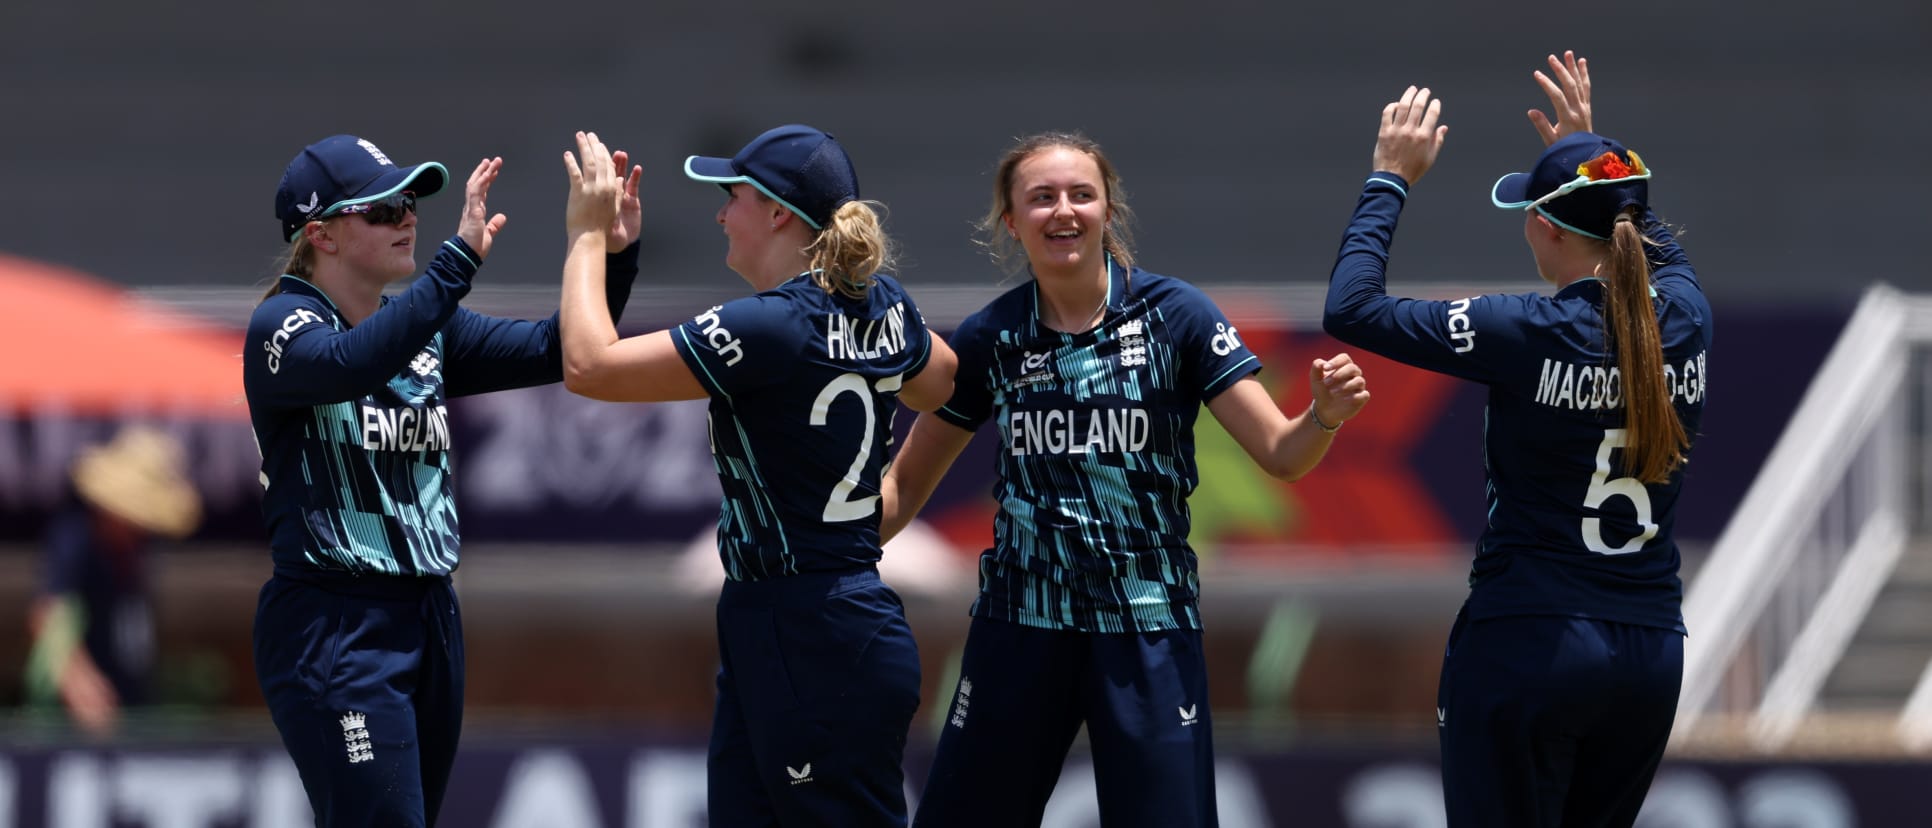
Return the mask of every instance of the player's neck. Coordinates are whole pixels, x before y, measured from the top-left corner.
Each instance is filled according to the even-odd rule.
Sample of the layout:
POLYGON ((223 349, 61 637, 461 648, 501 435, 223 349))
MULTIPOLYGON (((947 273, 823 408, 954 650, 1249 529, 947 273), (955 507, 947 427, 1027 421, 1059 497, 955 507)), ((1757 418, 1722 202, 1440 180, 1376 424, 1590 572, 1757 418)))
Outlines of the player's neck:
POLYGON ((1104 316, 1104 307, 1110 287, 1107 269, 1104 263, 1097 266, 1082 267, 1069 272, 1035 271, 1035 282, 1038 295, 1040 321, 1049 328, 1068 333, 1079 333, 1092 329, 1104 316))
POLYGON ((1586 255, 1573 257, 1563 257, 1547 262, 1539 262, 1539 271, 1545 280, 1551 283, 1558 291, 1580 281, 1601 278, 1605 260, 1602 256, 1586 255))
POLYGON ((810 269, 810 261, 796 250, 775 250, 756 266, 740 274, 751 286, 755 292, 763 292, 774 288, 810 269))
POLYGON ((323 292, 326 298, 335 308, 342 321, 349 326, 357 325, 380 308, 380 299, 385 283, 379 279, 366 278, 346 268, 334 266, 332 262, 325 260, 318 263, 311 283, 323 292))

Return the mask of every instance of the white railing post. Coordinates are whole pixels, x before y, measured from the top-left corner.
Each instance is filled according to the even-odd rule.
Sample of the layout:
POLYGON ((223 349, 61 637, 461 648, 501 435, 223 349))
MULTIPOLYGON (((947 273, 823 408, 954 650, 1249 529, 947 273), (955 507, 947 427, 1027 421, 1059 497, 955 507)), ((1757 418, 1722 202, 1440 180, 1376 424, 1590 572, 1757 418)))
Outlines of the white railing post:
POLYGON ((1825 360, 1749 490, 1687 592, 1683 610, 1689 632, 1676 730, 1680 735, 1694 725, 1726 673, 1735 655, 1800 550, 1799 532, 1818 515, 1826 494, 1813 488, 1839 481, 1853 458, 1843 447, 1860 445, 1889 400, 1866 395, 1868 390, 1884 386, 1896 391, 1904 369, 1898 354, 1908 315, 1900 293, 1881 284, 1868 290, 1825 360))

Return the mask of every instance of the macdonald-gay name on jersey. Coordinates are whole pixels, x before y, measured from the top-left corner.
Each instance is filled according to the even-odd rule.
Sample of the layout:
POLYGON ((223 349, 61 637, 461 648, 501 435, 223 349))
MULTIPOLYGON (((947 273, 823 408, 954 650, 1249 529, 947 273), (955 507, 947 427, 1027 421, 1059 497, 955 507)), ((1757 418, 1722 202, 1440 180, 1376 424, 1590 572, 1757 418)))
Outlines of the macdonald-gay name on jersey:
MULTIPOLYGON (((1623 404, 1620 368, 1600 365, 1568 363, 1546 358, 1543 362, 1535 399, 1537 403, 1573 410, 1595 410, 1620 408, 1623 404)), ((1704 399, 1706 388, 1706 352, 1699 352, 1696 356, 1664 367, 1665 383, 1671 402, 1699 403, 1704 399)))
POLYGON ((451 444, 447 408, 443 405, 426 408, 400 407, 388 408, 362 405, 363 448, 373 451, 388 451, 411 452, 448 450, 451 444))
POLYGON ((883 319, 856 319, 839 314, 827 314, 825 343, 828 359, 868 360, 899 353, 906 347, 904 302, 899 302, 888 308, 883 319))
POLYGON ((1137 408, 1113 408, 1109 409, 1054 409, 1011 412, 1008 424, 1010 453, 1014 456, 1041 454, 1070 455, 1139 451, 1147 445, 1151 430, 1151 418, 1146 410, 1137 408))

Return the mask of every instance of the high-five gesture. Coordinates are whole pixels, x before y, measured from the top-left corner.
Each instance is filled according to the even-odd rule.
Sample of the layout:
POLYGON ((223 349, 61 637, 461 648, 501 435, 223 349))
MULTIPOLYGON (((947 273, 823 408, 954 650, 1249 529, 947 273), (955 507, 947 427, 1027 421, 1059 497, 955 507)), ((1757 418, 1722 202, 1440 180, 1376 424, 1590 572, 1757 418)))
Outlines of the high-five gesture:
POLYGON ((1526 114, 1546 146, 1574 132, 1592 132, 1591 87, 1587 60, 1578 58, 1573 51, 1566 51, 1561 59, 1553 55, 1546 56, 1551 71, 1549 75, 1539 70, 1533 73, 1535 79, 1548 96, 1557 118, 1555 123, 1540 109, 1532 109, 1526 114))
POLYGON ((1448 126, 1438 124, 1442 108, 1442 100, 1432 98, 1430 89, 1410 86, 1399 100, 1385 105, 1373 157, 1374 170, 1394 173, 1413 185, 1432 167, 1445 140, 1448 126))
POLYGON ((501 157, 492 157, 481 161, 468 180, 465 189, 465 203, 456 234, 481 257, 488 258, 494 238, 507 223, 507 216, 501 213, 490 215, 487 206, 488 193, 503 164, 501 157))
POLYGON ((638 239, 641 231, 641 201, 639 197, 639 188, 642 172, 641 167, 630 167, 628 152, 620 150, 612 152, 613 173, 623 184, 616 218, 610 226, 606 236, 606 252, 615 253, 620 252, 638 239))
POLYGON ((566 208, 566 230, 572 238, 594 233, 604 238, 608 250, 609 236, 618 217, 619 199, 625 193, 616 172, 611 153, 594 133, 576 132, 578 154, 565 151, 564 160, 570 184, 566 208))

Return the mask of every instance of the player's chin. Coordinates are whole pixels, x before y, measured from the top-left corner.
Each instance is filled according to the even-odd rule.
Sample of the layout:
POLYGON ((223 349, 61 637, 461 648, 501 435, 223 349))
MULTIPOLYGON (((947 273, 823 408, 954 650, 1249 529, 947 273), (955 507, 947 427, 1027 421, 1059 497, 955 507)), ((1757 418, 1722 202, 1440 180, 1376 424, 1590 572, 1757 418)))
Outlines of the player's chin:
POLYGON ((388 268, 388 282, 395 282, 411 278, 416 272, 416 263, 413 251, 405 251, 393 257, 388 268))

